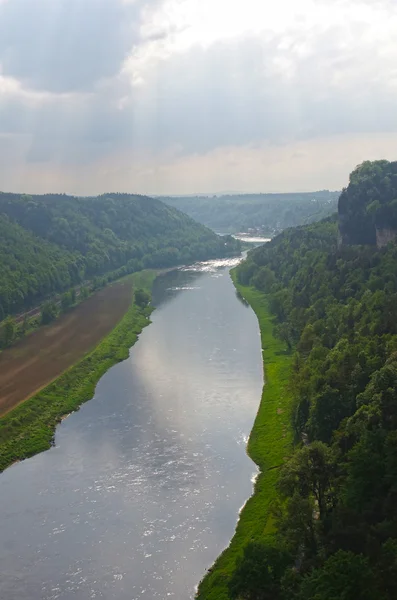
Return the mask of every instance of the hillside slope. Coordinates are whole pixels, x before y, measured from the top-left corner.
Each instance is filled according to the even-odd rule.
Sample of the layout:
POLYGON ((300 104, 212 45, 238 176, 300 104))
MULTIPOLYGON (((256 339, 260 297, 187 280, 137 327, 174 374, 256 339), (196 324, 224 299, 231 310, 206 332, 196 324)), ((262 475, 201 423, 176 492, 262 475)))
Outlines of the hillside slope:
POLYGON ((148 267, 163 267, 230 254, 238 250, 238 243, 232 239, 221 238, 183 213, 152 198, 122 194, 108 194, 100 197, 80 198, 63 195, 30 196, 0 193, 0 317, 29 307, 51 293, 59 292, 90 278, 116 271, 119 276, 148 267))
POLYGON ((336 211, 339 192, 320 191, 311 193, 259 194, 231 195, 207 197, 168 197, 160 198, 166 203, 183 211, 199 222, 217 231, 234 233, 245 231, 251 228, 255 229, 268 236, 272 236, 287 228, 319 220, 336 211))
MULTIPOLYGON (((290 431, 295 437, 294 451, 283 455, 285 463, 279 462, 274 483, 267 489, 263 485, 254 497, 274 498, 272 509, 266 511, 257 500, 249 505, 259 507, 249 522, 260 524, 241 548, 232 568, 223 569, 227 552, 202 582, 200 600, 215 598, 233 599, 326 600, 337 598, 348 600, 396 600, 397 594, 397 244, 393 241, 382 249, 370 244, 339 245, 337 216, 320 222, 285 231, 269 243, 252 251, 247 260, 236 269, 240 285, 249 286, 246 298, 262 299, 273 315, 273 332, 285 345, 278 355, 290 358, 288 394, 290 404, 282 409, 291 413, 290 431)), ((374 192, 383 180, 376 165, 360 182, 360 206, 374 201, 374 192)), ((253 430, 255 444, 268 444, 266 433, 273 423, 268 421, 253 430)), ((274 390, 285 382, 278 381, 271 362, 270 384, 274 390)), ((244 539, 246 515, 243 509, 238 531, 239 539, 244 539)), ((280 435, 267 450, 274 453, 284 441, 280 435)), ((266 414, 266 385, 259 414, 266 414)), ((356 222, 356 232, 361 231, 361 222, 356 222)), ((268 348, 264 346, 265 360, 268 348)))
POLYGON ((60 289, 70 287, 78 278, 79 265, 77 255, 39 238, 12 221, 5 214, 0 214, 0 321, 13 307, 16 309, 33 304, 38 297, 46 296, 60 289))

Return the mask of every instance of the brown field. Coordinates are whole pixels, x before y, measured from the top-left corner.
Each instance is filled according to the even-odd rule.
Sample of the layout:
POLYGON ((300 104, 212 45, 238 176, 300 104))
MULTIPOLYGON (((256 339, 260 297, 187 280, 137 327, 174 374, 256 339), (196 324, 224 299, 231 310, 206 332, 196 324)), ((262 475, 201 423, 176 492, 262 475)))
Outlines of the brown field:
POLYGON ((63 372, 78 361, 115 327, 127 310, 131 302, 132 292, 131 283, 127 281, 109 286, 98 292, 50 325, 43 327, 0 354, 0 415, 3 415, 18 404, 32 396, 55 379, 63 372))

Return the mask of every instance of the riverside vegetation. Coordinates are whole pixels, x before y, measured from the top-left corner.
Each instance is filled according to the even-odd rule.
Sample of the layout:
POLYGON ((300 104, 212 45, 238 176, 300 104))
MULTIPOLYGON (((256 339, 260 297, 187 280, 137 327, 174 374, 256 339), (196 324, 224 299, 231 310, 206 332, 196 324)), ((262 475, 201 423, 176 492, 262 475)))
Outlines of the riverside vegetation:
POLYGON ((377 228, 377 215, 393 214, 397 188, 397 163, 377 162, 363 164, 352 173, 348 187, 342 192, 339 223, 345 242, 341 244, 337 217, 286 231, 266 245, 252 251, 234 275, 239 289, 257 313, 261 328, 267 384, 247 450, 261 469, 254 494, 245 507, 231 544, 200 584, 198 598, 208 600, 234 599, 247 600, 395 600, 397 595, 397 246, 394 241, 381 248, 374 246, 376 235, 370 234, 370 245, 351 245, 346 243, 346 214, 349 216, 350 240, 354 239, 355 213, 359 230, 377 228), (289 424, 280 418, 279 407, 289 418, 289 424))
POLYGON ((134 299, 123 318, 111 333, 99 343, 96 348, 44 389, 18 406, 0 419, 0 472, 15 461, 24 459, 47 449, 52 445, 56 426, 64 416, 77 409, 83 403, 92 398, 98 380, 112 365, 127 358, 131 347, 144 327, 150 323, 149 317, 152 310, 149 304, 151 287, 156 275, 156 271, 142 271, 128 277, 134 289, 134 299))
POLYGON ((267 298, 255 288, 243 285, 238 282, 238 269, 234 269, 231 274, 238 291, 249 303, 257 315, 260 327, 266 383, 257 416, 249 439, 247 452, 260 469, 255 485, 255 493, 247 502, 241 513, 235 534, 230 545, 219 558, 199 586, 197 597, 200 600, 226 600, 230 599, 229 586, 236 562, 251 539, 265 539, 273 537, 274 525, 270 510, 276 495, 277 468, 291 452, 292 438, 289 425, 291 396, 289 385, 289 372, 292 360, 291 354, 285 350, 285 344, 273 335, 273 318, 269 311, 267 298))

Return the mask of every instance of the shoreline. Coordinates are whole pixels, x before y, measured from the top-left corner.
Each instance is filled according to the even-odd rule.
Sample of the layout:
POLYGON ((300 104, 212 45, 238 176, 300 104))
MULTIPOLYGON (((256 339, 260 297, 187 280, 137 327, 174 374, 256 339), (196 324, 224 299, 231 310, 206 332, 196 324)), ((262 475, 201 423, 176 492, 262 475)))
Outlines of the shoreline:
POLYGON ((257 466, 258 472, 251 497, 247 500, 239 515, 235 532, 228 547, 223 551, 199 583, 196 600, 229 600, 228 583, 233 572, 236 560, 241 555, 246 544, 251 541, 259 541, 271 538, 274 533, 274 528, 270 508, 277 495, 276 486, 278 468, 290 454, 292 446, 292 431, 290 423, 291 393, 289 386, 289 377, 292 361, 292 354, 287 352, 285 344, 273 336, 273 318, 268 308, 266 296, 253 288, 240 285, 237 281, 236 272, 233 268, 230 273, 236 289, 250 305, 257 317, 261 335, 264 378, 264 384, 257 414, 249 438, 246 450, 248 455, 257 466))
MULTIPOLYGON (((144 327, 150 324, 150 315, 154 308, 150 306, 143 308, 137 307, 132 298, 129 307, 117 324, 107 335, 100 340, 96 347, 35 395, 18 405, 0 419, 0 473, 9 466, 48 449, 53 445, 57 425, 70 414, 76 411, 84 403, 93 398, 98 381, 113 365, 128 358, 130 349, 135 343, 144 327)), ((150 293, 154 281, 158 274, 157 271, 142 271, 127 277, 132 278, 132 286, 137 288, 141 287, 150 293)))

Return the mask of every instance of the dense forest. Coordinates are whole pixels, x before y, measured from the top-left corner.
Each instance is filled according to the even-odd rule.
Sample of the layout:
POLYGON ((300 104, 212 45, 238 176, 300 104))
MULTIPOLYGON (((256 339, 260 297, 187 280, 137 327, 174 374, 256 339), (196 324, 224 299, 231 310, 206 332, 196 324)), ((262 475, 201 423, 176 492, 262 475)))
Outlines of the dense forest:
POLYGON ((391 240, 397 231, 397 162, 391 162, 384 160, 371 162, 367 161, 351 174, 348 188, 344 189, 340 197, 338 205, 339 217, 339 224, 342 242, 350 244, 369 244, 381 246, 391 240))
POLYGON ((183 213, 153 198, 120 194, 108 194, 98 197, 81 198, 62 195, 35 196, 0 193, 0 320, 5 316, 28 308, 50 295, 64 291, 89 279, 98 278, 115 278, 144 268, 168 266, 232 254, 240 251, 239 242, 230 237, 221 238, 183 213))
POLYGON ((335 212, 337 207, 339 192, 319 191, 314 193, 266 194, 242 194, 205 197, 164 197, 160 199, 166 203, 186 213, 199 222, 219 232, 226 233, 246 232, 249 228, 270 237, 289 227, 297 226, 319 220, 335 212))
MULTIPOLYGON (((230 597, 251 600, 275 599, 292 600, 391 600, 397 598, 397 245, 393 242, 380 249, 372 245, 338 245, 338 220, 336 216, 318 223, 287 230, 268 244, 252 251, 238 270, 239 282, 253 286, 265 294, 274 317, 275 334, 285 341, 286 351, 294 354, 290 385, 293 395, 292 422, 295 438, 294 451, 278 472, 278 501, 273 508, 275 533, 249 543, 238 563, 230 584, 230 597)), ((397 163, 365 163, 354 172, 340 203, 342 229, 345 225, 345 199, 355 197, 355 205, 351 213, 353 228, 354 214, 362 215, 369 203, 376 202, 377 210, 394 210, 395 197, 389 193, 397 163)))

